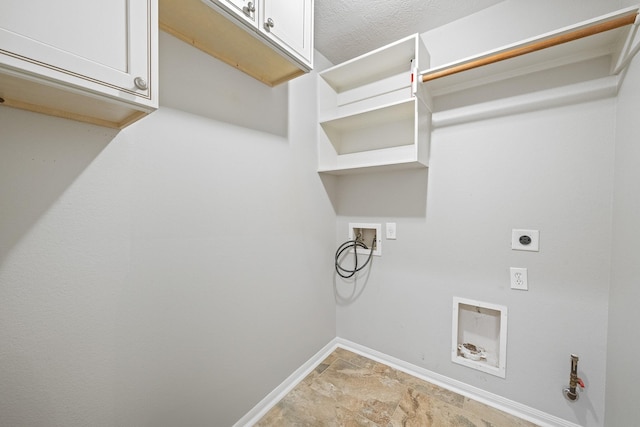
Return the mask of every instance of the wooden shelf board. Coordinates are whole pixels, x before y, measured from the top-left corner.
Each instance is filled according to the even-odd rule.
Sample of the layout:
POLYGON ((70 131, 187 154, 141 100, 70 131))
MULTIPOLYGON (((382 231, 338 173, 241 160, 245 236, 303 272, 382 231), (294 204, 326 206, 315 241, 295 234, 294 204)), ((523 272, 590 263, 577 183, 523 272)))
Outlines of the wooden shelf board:
POLYGON ((98 125, 113 128, 121 129, 143 117, 155 109, 142 110, 120 101, 107 99, 82 91, 60 86, 34 78, 28 79, 7 73, 0 73, 0 96, 4 101, 0 106, 12 107, 98 125))

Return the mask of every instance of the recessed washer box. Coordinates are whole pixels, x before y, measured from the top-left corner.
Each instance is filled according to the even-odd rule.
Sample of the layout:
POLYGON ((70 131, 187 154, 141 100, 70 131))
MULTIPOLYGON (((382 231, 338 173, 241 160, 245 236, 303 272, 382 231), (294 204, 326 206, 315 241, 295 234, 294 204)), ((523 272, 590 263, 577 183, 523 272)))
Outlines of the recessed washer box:
POLYGON ((359 247, 357 249, 357 254, 369 255, 372 242, 373 242, 374 248, 373 255, 381 256, 382 229, 380 223, 349 223, 349 240, 360 240, 370 249, 366 249, 359 247))
POLYGON ((453 299, 452 340, 452 362, 485 372, 502 378, 506 377, 506 350, 507 328, 507 307, 500 305, 456 297, 453 299))

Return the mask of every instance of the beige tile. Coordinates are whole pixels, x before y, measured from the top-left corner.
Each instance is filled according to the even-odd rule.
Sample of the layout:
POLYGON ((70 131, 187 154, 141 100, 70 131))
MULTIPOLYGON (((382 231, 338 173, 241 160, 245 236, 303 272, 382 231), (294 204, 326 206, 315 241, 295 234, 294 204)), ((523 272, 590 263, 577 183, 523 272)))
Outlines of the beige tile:
POLYGON ((346 361, 354 365, 361 367, 365 367, 372 361, 369 359, 358 354, 342 348, 337 348, 334 352, 336 358, 346 361))
POLYGON ((433 410, 430 396, 417 392, 412 389, 407 389, 391 419, 389 425, 391 427, 429 427, 434 425, 434 421, 433 410))
POLYGON ((399 426, 406 427, 447 427, 451 426, 462 427, 529 427, 534 425, 527 422, 483 405, 480 412, 471 411, 461 407, 449 404, 431 395, 422 393, 410 388, 405 394, 391 420, 390 426, 395 427, 399 426))
POLYGON ((450 404, 431 395, 420 392, 414 389, 408 389, 401 401, 391 420, 390 426, 394 427, 398 426, 409 427, 441 427, 448 426, 471 427, 498 427, 498 425, 483 423, 483 420, 471 413, 466 412, 461 407, 450 404))
POLYGON ((304 427, 338 427, 534 427, 532 423, 522 420, 450 391, 344 349, 338 348, 322 362, 255 425, 259 427, 304 427))
POLYGON ((340 349, 336 349, 324 359, 321 363, 322 364, 330 365, 332 363, 339 357, 338 354, 339 354, 338 351, 340 349))
POLYGON ((398 371, 388 366, 368 358, 341 348, 337 348, 336 351, 336 356, 341 359, 359 367, 371 370, 371 371, 386 375, 387 376, 395 376, 398 371))
POLYGON ((479 402, 465 397, 463 408, 468 412, 476 414, 488 423, 488 425, 522 427, 535 427, 538 425, 501 411, 479 402))
POLYGON ((314 391, 335 401, 336 406, 344 408, 351 412, 356 413, 378 424, 386 424, 395 410, 405 388, 398 381, 374 370, 357 366, 339 358, 317 378, 310 386, 314 391))
POLYGON ((414 389, 419 392, 440 400, 454 406, 462 408, 465 400, 464 396, 456 393, 403 372, 398 372, 398 378, 400 382, 410 388, 414 389))
POLYGON ((255 425, 259 427, 276 426, 340 426, 340 419, 345 417, 335 406, 333 400, 325 396, 316 393, 305 383, 301 383, 290 392, 255 425))

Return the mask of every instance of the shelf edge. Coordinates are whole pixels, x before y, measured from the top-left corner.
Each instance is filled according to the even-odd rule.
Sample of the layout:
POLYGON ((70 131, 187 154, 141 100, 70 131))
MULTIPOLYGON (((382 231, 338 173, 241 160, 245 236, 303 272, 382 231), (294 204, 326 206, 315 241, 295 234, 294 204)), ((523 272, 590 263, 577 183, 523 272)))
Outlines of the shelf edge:
POLYGON ((469 122, 522 113, 536 110, 609 97, 617 96, 621 76, 613 75, 590 81, 575 84, 561 88, 556 88, 529 94, 521 95, 459 108, 432 113, 432 127, 435 129, 469 122))

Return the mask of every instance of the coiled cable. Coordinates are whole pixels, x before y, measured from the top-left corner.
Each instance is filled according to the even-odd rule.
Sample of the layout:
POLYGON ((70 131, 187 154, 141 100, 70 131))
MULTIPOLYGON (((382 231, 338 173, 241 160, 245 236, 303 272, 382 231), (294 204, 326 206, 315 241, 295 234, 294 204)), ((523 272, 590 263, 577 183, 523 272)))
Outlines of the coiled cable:
POLYGON ((359 267, 358 264, 357 248, 359 247, 367 250, 369 249, 364 242, 357 239, 344 242, 337 250, 335 256, 335 267, 337 274, 343 278, 350 278, 363 269, 370 261, 374 251, 375 238, 374 236, 371 246, 369 254, 367 259, 363 265, 359 267), (345 268, 340 265, 340 257, 342 253, 351 248, 353 248, 354 258, 354 265, 353 269, 349 269, 345 268))

